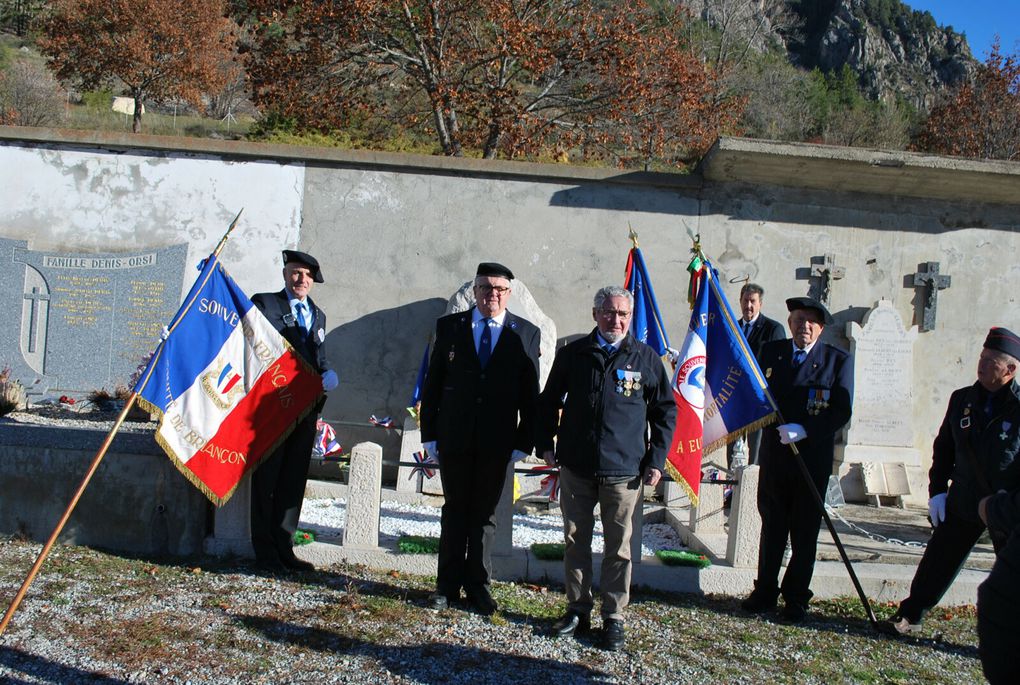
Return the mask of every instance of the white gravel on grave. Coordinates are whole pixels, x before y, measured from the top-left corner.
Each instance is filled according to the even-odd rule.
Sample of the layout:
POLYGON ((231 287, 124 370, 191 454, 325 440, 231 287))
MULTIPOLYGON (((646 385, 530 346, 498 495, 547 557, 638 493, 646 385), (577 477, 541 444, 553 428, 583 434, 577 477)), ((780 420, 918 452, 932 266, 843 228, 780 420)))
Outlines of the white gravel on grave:
MULTIPOLYGON (((440 532, 440 511, 439 507, 383 501, 380 512, 380 543, 395 542, 401 535, 414 535, 438 537, 440 532)), ((528 548, 535 543, 563 543, 562 517, 558 512, 540 515, 515 512, 513 518, 513 544, 515 548, 528 548)), ((299 528, 313 531, 317 536, 340 536, 345 522, 346 507, 344 499, 306 499, 303 504, 299 528)), ((669 524, 656 523, 643 525, 642 555, 649 556, 662 549, 685 549, 681 539, 669 524)), ((595 524, 595 533, 592 543, 592 551, 598 553, 603 552, 602 525, 601 520, 597 518, 595 524)))

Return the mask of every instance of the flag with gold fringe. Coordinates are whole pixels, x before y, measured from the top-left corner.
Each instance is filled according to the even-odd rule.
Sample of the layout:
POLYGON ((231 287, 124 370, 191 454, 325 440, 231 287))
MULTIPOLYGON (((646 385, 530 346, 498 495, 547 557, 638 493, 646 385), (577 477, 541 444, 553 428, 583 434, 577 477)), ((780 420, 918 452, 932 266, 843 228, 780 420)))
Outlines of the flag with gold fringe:
POLYGON ((665 355, 670 344, 641 251, 636 245, 636 237, 632 235, 635 245, 629 252, 626 268, 624 287, 632 293, 634 300, 630 332, 638 340, 647 344, 661 356, 665 355))
POLYGON ((300 356, 259 311, 226 272, 215 253, 203 262, 201 273, 168 328, 169 334, 157 349, 134 389, 142 406, 159 417, 156 439, 177 468, 217 506, 226 503, 244 475, 252 470, 288 436, 298 422, 313 410, 323 391, 320 375, 300 356))
POLYGON ((740 330, 728 302, 718 286, 718 277, 711 265, 703 256, 697 255, 689 267, 692 283, 690 290, 696 297, 687 334, 679 355, 672 383, 677 409, 677 422, 667 463, 669 474, 684 486, 693 503, 697 504, 703 456, 744 434, 772 422, 776 416, 767 391, 767 384, 740 330))

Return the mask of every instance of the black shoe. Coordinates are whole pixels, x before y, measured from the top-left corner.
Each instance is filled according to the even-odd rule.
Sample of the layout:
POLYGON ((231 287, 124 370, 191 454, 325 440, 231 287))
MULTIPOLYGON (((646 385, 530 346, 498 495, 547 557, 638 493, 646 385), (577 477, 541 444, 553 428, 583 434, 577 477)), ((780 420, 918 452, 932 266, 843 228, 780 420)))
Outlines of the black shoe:
POLYGON ((759 614, 770 612, 776 608, 776 598, 765 593, 754 590, 746 599, 741 602, 741 608, 745 611, 750 613, 759 614))
POLYGON ((780 613, 780 619, 785 622, 794 624, 803 622, 807 615, 807 608, 801 604, 795 603, 786 603, 783 609, 780 613))
POLYGON ((486 616, 492 615, 498 608, 498 604, 492 597, 488 589, 484 586, 480 586, 465 590, 468 602, 480 614, 486 616))
POLYGON ((437 592, 432 594, 428 598, 427 606, 430 609, 439 611, 448 609, 453 602, 451 598, 441 593, 437 592))
POLYGON ((282 565, 287 569, 292 571, 307 572, 313 572, 316 570, 314 565, 311 563, 300 559, 295 556, 294 557, 281 559, 282 565))
POLYGON ((600 647, 605 650, 610 651, 618 651, 623 648, 625 641, 625 631, 623 621, 618 619, 604 619, 600 642, 600 647))
POLYGON ((590 620, 590 616, 586 614, 580 614, 569 609, 563 616, 553 623, 550 630, 550 635, 554 637, 565 637, 589 632, 591 627, 590 620))

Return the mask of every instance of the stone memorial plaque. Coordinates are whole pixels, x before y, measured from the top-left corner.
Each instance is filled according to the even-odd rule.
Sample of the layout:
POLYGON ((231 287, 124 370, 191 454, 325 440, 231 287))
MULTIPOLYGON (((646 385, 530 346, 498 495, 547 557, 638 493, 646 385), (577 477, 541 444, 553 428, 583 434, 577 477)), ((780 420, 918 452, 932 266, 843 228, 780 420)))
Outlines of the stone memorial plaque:
POLYGON ((851 339, 854 358, 854 393, 853 412, 847 438, 847 445, 913 447, 913 346, 918 334, 916 325, 907 331, 899 314, 889 300, 881 300, 866 316, 863 327, 851 322, 848 335, 851 339))
POLYGON ((7 299, 7 311, 21 313, 0 325, 0 364, 10 365, 13 373, 33 396, 55 391, 79 397, 102 387, 112 392, 119 385, 127 385, 132 374, 157 344, 161 329, 179 309, 187 252, 186 244, 127 253, 78 253, 29 250, 27 242, 0 238, 0 257, 5 265, 0 270, 0 298, 7 299))

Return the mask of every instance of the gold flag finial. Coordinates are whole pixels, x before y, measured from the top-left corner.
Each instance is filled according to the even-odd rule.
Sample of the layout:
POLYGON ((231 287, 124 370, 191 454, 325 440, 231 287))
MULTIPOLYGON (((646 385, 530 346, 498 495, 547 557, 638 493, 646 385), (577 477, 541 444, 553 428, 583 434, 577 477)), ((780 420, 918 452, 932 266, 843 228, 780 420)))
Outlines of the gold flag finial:
POLYGON ((638 246, 637 234, 636 233, 628 221, 629 238, 632 242, 632 247, 636 249, 638 246))

